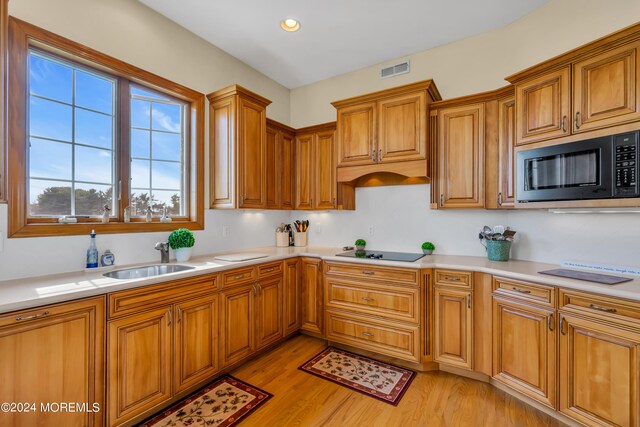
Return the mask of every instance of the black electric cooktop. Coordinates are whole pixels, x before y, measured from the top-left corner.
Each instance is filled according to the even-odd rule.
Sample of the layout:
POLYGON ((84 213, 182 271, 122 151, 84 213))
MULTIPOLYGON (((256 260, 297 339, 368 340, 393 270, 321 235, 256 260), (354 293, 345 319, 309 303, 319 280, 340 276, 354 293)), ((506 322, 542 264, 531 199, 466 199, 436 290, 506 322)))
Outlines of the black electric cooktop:
POLYGON ((425 254, 415 253, 394 252, 382 251, 372 251, 366 250, 361 251, 354 250, 336 254, 338 256, 353 258, 373 259, 391 261, 395 261, 412 262, 422 258, 425 254))

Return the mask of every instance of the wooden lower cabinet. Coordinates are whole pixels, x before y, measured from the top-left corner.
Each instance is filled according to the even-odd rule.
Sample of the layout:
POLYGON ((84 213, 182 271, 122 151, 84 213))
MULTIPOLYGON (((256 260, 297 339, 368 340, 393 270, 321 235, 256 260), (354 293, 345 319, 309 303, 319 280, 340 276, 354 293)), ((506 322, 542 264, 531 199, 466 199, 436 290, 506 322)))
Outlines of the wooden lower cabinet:
POLYGON ((301 320, 301 293, 300 278, 301 264, 298 258, 285 260, 284 269, 283 292, 283 327, 285 336, 289 335, 295 332, 300 328, 301 320))
POLYGON ((37 406, 34 412, 0 412, 0 425, 19 427, 44 426, 104 426, 104 330, 105 308, 104 296, 6 314, 0 316, 0 395, 3 402, 14 402, 19 403, 34 402, 37 406), (40 405, 57 404, 61 402, 74 402, 87 405, 89 410, 76 412, 42 411, 40 405))
POLYGON ((255 322, 254 307, 254 294, 256 291, 254 284, 250 284, 227 290, 221 293, 220 316, 221 316, 220 329, 220 337, 221 367, 223 368, 239 361, 249 356, 253 353, 255 347, 254 340, 254 326, 255 322))
POLYGON ((435 288, 434 295, 434 360, 437 362, 468 369, 472 369, 473 353, 473 340, 472 309, 471 305, 472 295, 471 291, 445 288, 435 288))
POLYGON ((556 409, 556 334, 554 310, 542 308, 532 305, 513 302, 505 299, 493 297, 493 378, 534 399, 552 408, 556 409))
POLYGON ((174 316, 177 322, 175 329, 175 370, 174 375, 175 393, 178 393, 214 375, 218 370, 218 295, 212 295, 176 304, 174 316))
POLYGON ((160 405, 172 398, 171 379, 173 306, 164 307, 111 321, 108 325, 108 368, 107 383, 109 407, 108 418, 108 425, 117 425, 160 405))
POLYGON ((259 350, 283 338, 282 301, 283 279, 281 275, 272 278, 259 281, 256 286, 258 291, 257 293, 255 325, 256 340, 255 349, 259 350))
POLYGON ((640 425, 640 332, 576 316, 561 313, 560 330, 560 344, 559 383, 560 403, 559 410, 564 414, 588 426, 623 426, 634 427, 640 425))
POLYGON ((310 332, 321 335, 323 332, 323 297, 322 260, 317 258, 302 258, 302 316, 301 329, 310 332))

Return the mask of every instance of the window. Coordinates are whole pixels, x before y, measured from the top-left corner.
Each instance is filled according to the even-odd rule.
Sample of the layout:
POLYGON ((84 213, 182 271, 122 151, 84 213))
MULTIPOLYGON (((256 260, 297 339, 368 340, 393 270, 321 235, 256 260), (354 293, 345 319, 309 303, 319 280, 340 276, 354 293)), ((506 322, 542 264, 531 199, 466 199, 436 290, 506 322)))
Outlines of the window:
POLYGON ((204 95, 173 83, 21 21, 12 18, 10 22, 12 62, 9 77, 10 106, 8 195, 10 204, 9 235, 15 237, 87 233, 92 228, 101 233, 116 232, 169 230, 180 227, 203 228, 203 161, 204 95), (159 222, 164 211, 173 219, 171 223, 159 222), (102 225, 102 214, 109 212, 109 222, 102 225), (131 218, 130 222, 124 222, 127 207, 131 218), (146 219, 149 209, 153 218, 150 223, 146 219))

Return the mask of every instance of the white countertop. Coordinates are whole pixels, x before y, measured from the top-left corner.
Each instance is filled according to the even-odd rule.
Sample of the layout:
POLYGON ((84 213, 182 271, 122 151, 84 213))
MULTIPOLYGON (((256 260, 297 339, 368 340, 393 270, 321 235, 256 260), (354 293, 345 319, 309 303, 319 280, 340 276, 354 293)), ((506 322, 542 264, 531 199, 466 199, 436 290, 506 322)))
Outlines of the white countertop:
MULTIPOLYGON (((640 278, 636 278, 632 281, 616 285, 606 285, 539 274, 539 271, 559 268, 558 265, 526 261, 513 260, 506 262, 492 262, 483 257, 440 255, 426 256, 415 262, 400 262, 336 257, 336 253, 342 252, 342 248, 322 247, 291 247, 287 248, 266 247, 224 252, 225 253, 254 252, 264 253, 268 257, 240 262, 227 262, 214 259, 219 253, 195 257, 183 264, 195 267, 194 269, 155 277, 130 280, 119 280, 102 276, 103 271, 89 272, 76 272, 4 281, 0 281, 0 313, 30 308, 132 288, 232 269, 244 266, 260 264, 300 256, 320 258, 324 260, 412 268, 441 268, 476 271, 516 279, 587 291, 640 301, 640 278)), ((135 265, 129 266, 117 266, 116 269, 134 267, 135 265)))

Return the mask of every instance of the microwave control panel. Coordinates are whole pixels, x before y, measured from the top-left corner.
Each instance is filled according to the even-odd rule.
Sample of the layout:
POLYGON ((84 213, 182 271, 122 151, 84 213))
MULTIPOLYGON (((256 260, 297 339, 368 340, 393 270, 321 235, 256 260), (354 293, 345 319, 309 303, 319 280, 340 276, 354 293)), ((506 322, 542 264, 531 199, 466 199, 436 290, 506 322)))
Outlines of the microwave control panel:
POLYGON ((615 158, 614 177, 615 184, 614 193, 614 197, 637 197, 639 194, 637 181, 638 173, 638 153, 639 147, 638 136, 638 132, 634 132, 614 136, 614 154, 615 158))

